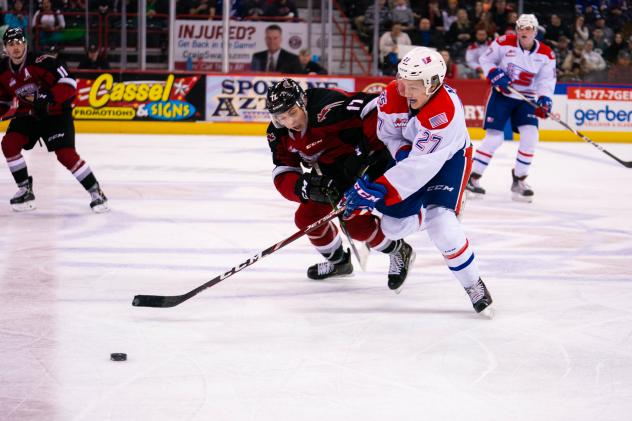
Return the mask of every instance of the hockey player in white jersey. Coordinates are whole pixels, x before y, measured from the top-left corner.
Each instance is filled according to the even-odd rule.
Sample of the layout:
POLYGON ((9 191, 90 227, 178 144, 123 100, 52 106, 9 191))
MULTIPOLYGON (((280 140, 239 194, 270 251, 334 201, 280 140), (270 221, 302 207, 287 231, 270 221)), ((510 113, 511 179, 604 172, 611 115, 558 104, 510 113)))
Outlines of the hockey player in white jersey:
POLYGON ((508 118, 511 122, 512 128, 520 133, 520 142, 512 175, 512 199, 531 203, 535 192, 525 182, 539 138, 537 117, 546 119, 552 107, 552 98, 556 82, 556 63, 554 54, 548 46, 536 40, 538 24, 537 18, 531 14, 522 14, 516 22, 517 35, 507 35, 497 38, 479 59, 481 67, 494 87, 487 102, 486 113, 484 121, 485 137, 475 154, 472 172, 466 189, 476 195, 484 195, 485 191, 480 184, 480 179, 491 160, 495 151, 504 141, 503 130, 508 118), (536 100, 538 105, 536 109, 507 90, 509 85, 527 97, 536 100))
POLYGON ((362 177, 345 193, 346 213, 376 209, 384 215, 380 226, 389 239, 400 239, 425 227, 430 238, 442 254, 448 267, 466 290, 477 313, 483 311, 492 303, 492 299, 480 276, 474 253, 457 218, 461 205, 472 162, 472 149, 465 122, 463 106, 455 91, 443 83, 446 72, 446 65, 441 55, 433 49, 419 47, 410 51, 398 65, 397 79, 389 84, 378 100, 378 136, 387 146, 397 163, 374 181, 362 177))

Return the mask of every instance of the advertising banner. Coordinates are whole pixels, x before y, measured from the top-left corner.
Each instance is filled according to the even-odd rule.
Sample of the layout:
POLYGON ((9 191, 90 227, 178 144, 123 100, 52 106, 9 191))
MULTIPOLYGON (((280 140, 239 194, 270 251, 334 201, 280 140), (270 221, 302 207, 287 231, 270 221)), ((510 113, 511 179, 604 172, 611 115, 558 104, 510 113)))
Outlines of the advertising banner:
MULTIPOLYGON (((269 122, 269 115, 265 108, 265 98, 269 86, 281 80, 281 77, 270 77, 251 75, 224 75, 218 76, 206 75, 206 120, 218 122, 269 122)), ((355 83, 353 78, 349 77, 296 77, 292 78, 305 88, 312 87, 337 88, 349 91, 355 91, 355 83)))
POLYGON ((632 130, 632 87, 616 87, 582 86, 584 87, 571 86, 567 88, 567 113, 566 122, 579 130, 612 132, 632 130))
MULTIPOLYGON (((221 21, 204 20, 176 20, 174 37, 175 57, 175 65, 177 69, 220 71, 223 54, 222 44, 223 38, 223 29, 221 21)), ((249 71, 252 55, 257 52, 266 50, 265 37, 265 29, 273 23, 270 22, 246 21, 232 21, 229 33, 229 53, 230 71, 249 71)), ((282 28, 282 48, 296 54, 303 48, 307 47, 307 24, 303 22, 274 22, 282 28)))
POLYGON ((205 119, 204 82, 204 76, 199 75, 147 74, 78 73, 77 82, 78 94, 74 102, 73 116, 78 120, 152 121, 197 121, 205 119))

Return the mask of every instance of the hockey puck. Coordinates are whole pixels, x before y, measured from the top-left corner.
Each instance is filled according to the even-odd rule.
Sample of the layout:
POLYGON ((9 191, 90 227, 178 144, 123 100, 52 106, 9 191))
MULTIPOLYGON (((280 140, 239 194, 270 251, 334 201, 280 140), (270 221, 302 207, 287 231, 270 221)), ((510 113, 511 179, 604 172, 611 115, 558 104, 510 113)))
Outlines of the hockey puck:
POLYGON ((126 361, 127 359, 127 354, 123 353, 111 353, 110 355, 110 359, 113 361, 126 361))

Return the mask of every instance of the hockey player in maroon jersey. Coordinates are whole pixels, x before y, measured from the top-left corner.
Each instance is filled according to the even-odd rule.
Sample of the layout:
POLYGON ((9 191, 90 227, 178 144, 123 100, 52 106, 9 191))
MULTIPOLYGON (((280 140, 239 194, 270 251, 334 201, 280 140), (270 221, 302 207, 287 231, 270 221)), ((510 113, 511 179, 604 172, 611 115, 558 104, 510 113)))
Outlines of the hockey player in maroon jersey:
MULTIPOLYGON (((295 224, 301 230, 331 212, 333 203, 337 203, 343 193, 363 171, 372 179, 381 175, 392 162, 389 152, 376 137, 376 96, 364 93, 348 93, 338 90, 319 88, 302 89, 297 82, 291 79, 285 79, 268 89, 266 107, 272 119, 267 131, 267 137, 275 166, 273 173, 275 187, 286 199, 300 203, 295 214, 295 224)), ((379 217, 368 214, 355 214, 344 223, 352 239, 365 242, 368 247, 390 255, 388 287, 398 293, 407 275, 409 266, 414 262, 414 251, 404 240, 387 240, 380 227, 379 217)), ((336 225, 331 222, 323 227, 308 234, 309 240, 326 259, 323 263, 316 264, 308 268, 307 276, 312 279, 323 279, 333 276, 350 274, 353 270, 349 250, 344 250, 336 225)))
POLYGON ((21 152, 32 149, 41 137, 49 152, 54 152, 59 162, 64 165, 91 195, 90 207, 95 213, 107 212, 109 209, 106 198, 88 164, 80 158, 75 149, 75 133, 71 105, 76 93, 76 81, 69 73, 65 65, 52 56, 46 54, 37 56, 27 51, 27 43, 21 28, 11 27, 6 30, 3 39, 7 56, 0 63, 0 99, 4 105, 0 105, 0 115, 5 115, 4 119, 12 118, 1 143, 3 153, 19 190, 9 202, 15 211, 26 211, 34 209, 33 179, 28 174, 26 162, 21 152), (5 105, 13 102, 14 106, 5 105))

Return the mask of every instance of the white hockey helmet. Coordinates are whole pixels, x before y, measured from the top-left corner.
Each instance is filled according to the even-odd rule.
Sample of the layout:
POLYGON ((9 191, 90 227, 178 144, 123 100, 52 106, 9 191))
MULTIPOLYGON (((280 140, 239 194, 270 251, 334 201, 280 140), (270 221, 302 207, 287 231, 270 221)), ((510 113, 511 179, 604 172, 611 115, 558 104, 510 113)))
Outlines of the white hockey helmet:
POLYGON ((539 24, 537 19, 535 15, 533 14, 523 14, 517 19, 516 24, 516 29, 531 27, 535 30, 537 31, 539 24))
POLYGON ((419 80, 423 81, 427 95, 433 94, 443 83, 447 69, 446 63, 440 53, 433 49, 425 47, 418 47, 409 51, 402 59, 398 65, 398 78, 405 80, 419 80))

